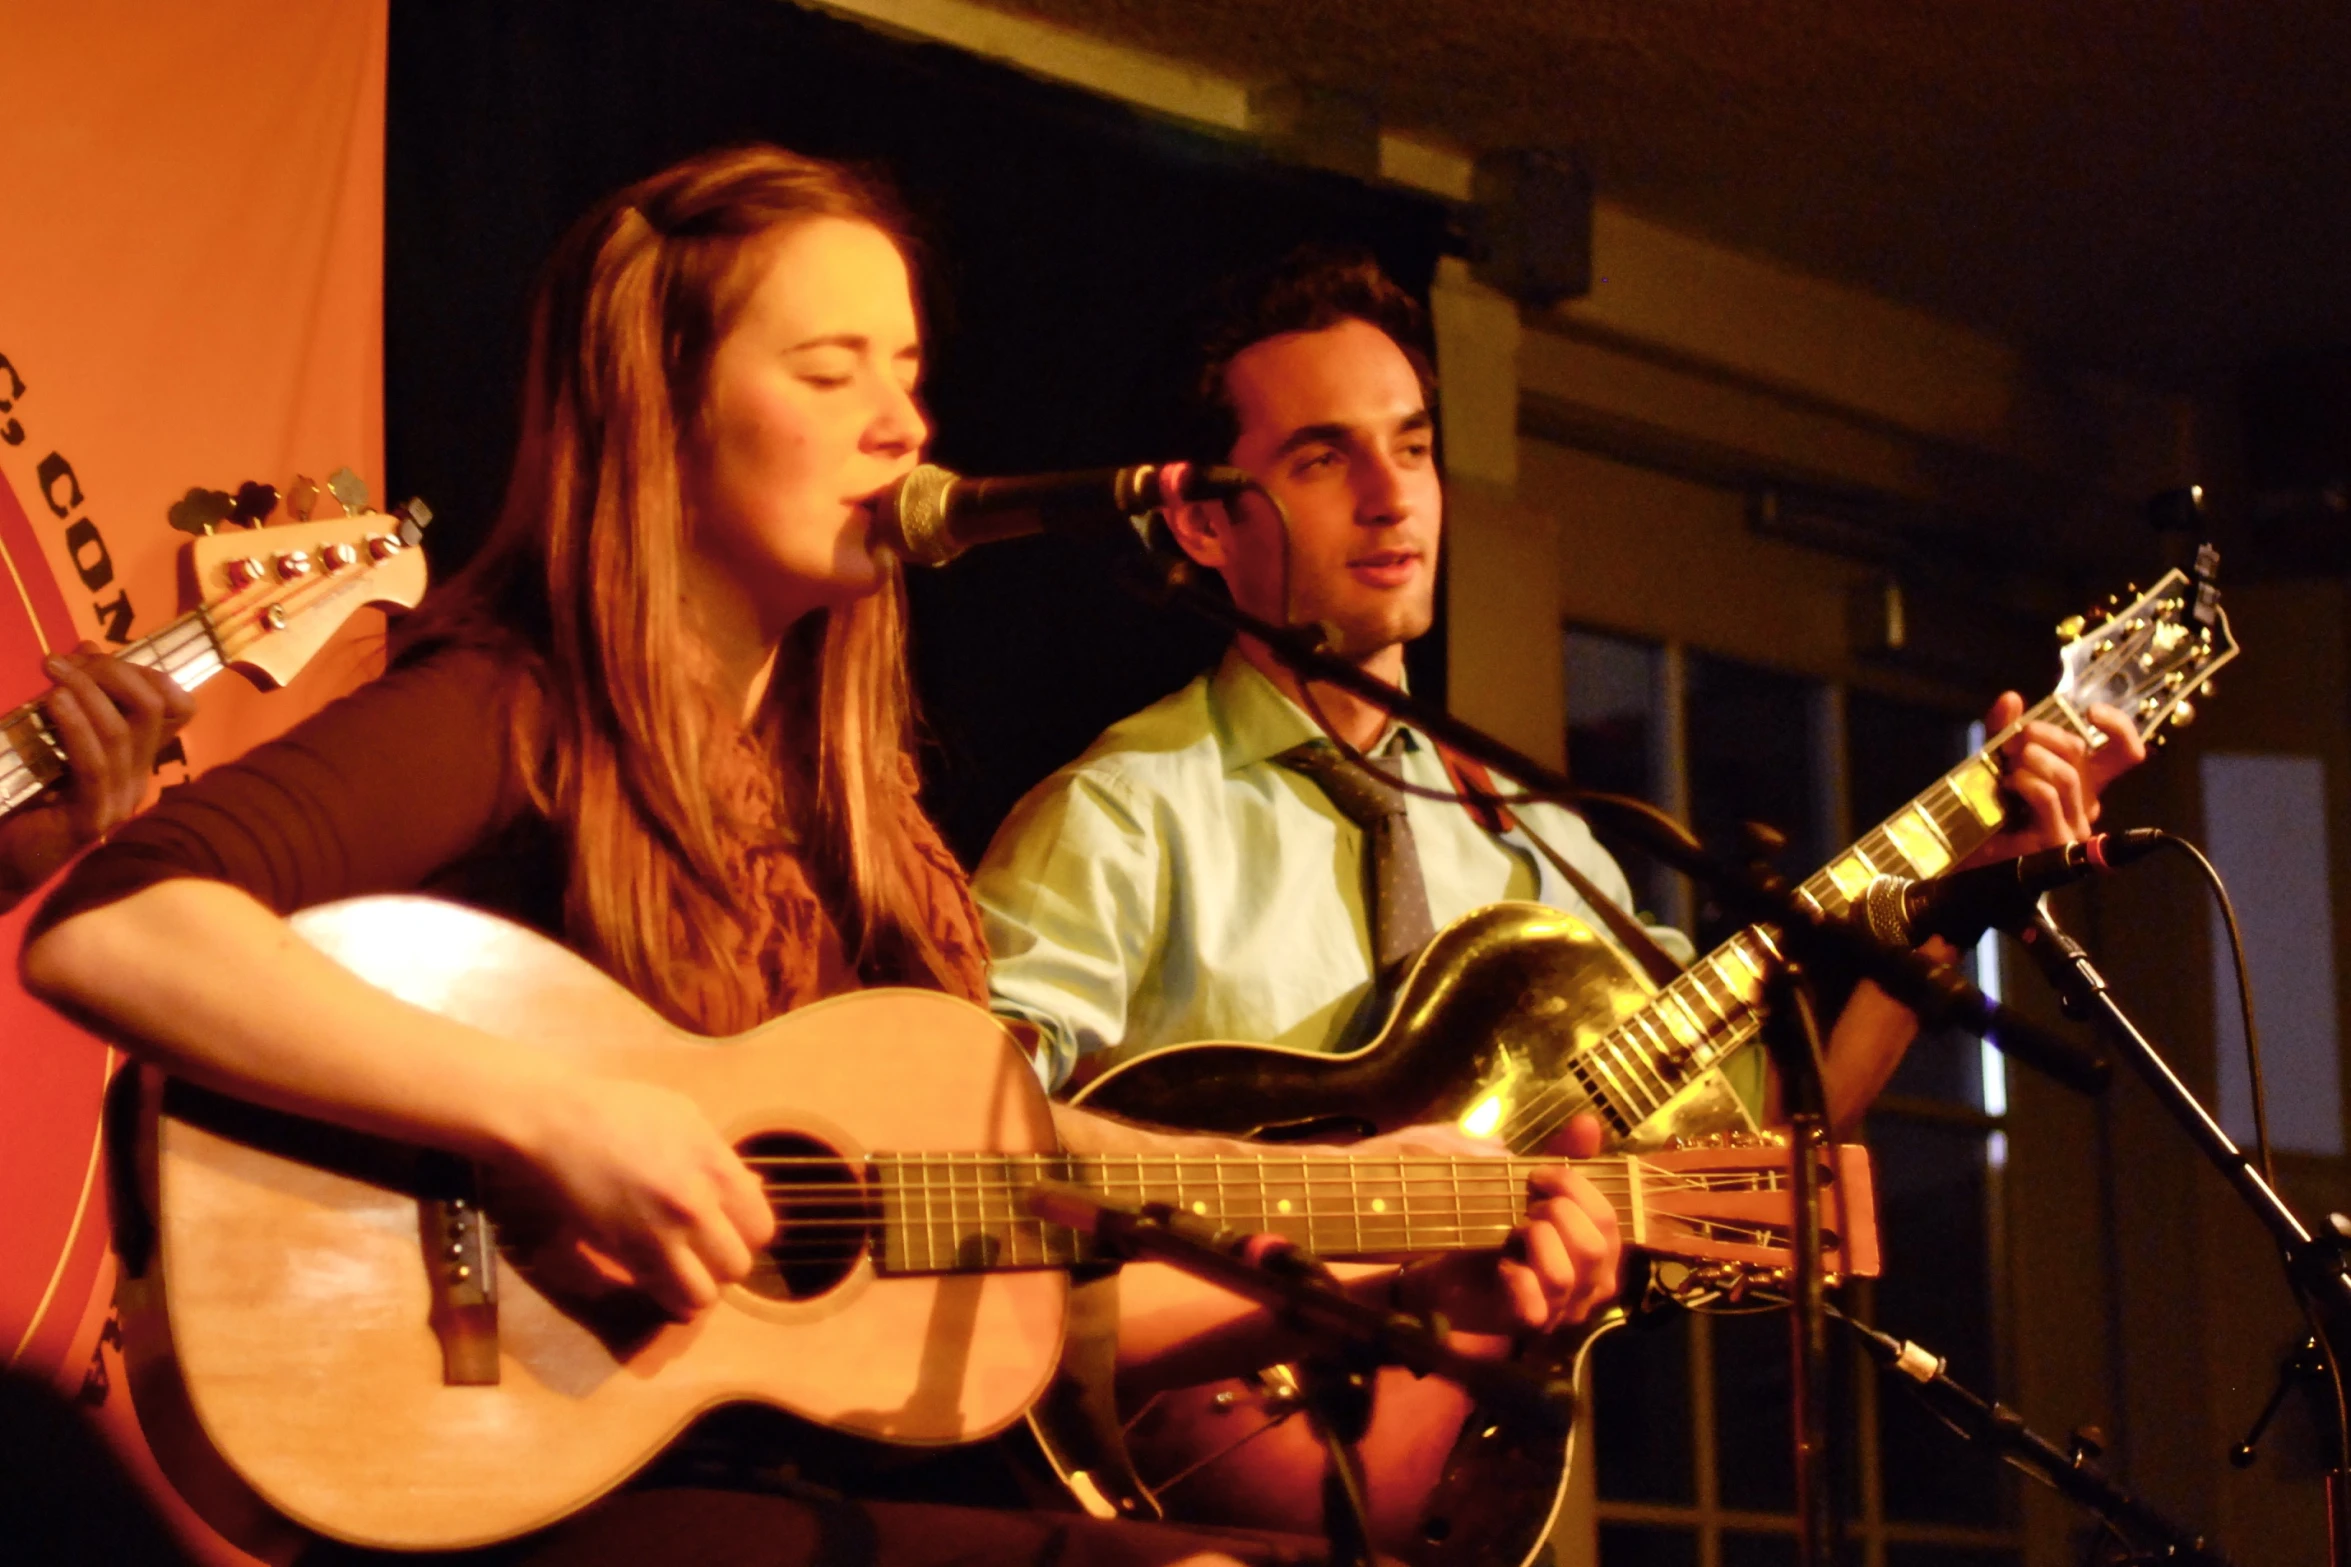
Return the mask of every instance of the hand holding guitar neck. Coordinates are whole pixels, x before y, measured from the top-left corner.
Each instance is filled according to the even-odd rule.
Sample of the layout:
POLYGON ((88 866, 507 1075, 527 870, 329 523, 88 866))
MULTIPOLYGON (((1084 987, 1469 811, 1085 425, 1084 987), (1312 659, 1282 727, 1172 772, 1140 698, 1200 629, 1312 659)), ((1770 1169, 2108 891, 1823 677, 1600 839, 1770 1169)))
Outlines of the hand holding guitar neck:
POLYGON ((56 683, 38 705, 68 774, 63 785, 0 820, 0 912, 12 906, 84 847, 99 840, 141 808, 158 752, 195 712, 190 695, 166 674, 112 657, 87 640, 65 654, 49 657, 43 667, 56 683))
POLYGON ((424 591, 426 570, 419 544, 431 510, 414 499, 389 516, 365 510, 365 485, 346 468, 331 481, 344 515, 259 527, 278 501, 274 489, 250 483, 236 496, 196 489, 172 509, 172 526, 198 535, 185 548, 184 580, 193 584, 194 606, 153 633, 110 654, 87 642, 45 666, 56 685, 50 694, 0 715, 0 911, 12 905, 82 848, 109 832, 141 808, 157 754, 195 711, 189 693, 224 669, 234 668, 265 690, 288 682, 359 607, 370 605, 415 606, 424 591))

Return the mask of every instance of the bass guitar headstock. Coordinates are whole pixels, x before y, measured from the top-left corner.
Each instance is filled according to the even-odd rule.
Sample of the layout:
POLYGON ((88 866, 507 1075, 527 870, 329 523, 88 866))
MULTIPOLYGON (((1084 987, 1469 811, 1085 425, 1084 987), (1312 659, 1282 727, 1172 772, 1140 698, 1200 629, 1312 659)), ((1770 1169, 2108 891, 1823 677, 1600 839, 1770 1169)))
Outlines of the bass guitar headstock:
MULTIPOLYGON (((233 497, 217 491, 193 491, 173 508, 173 525, 198 534, 187 547, 182 588, 206 618, 223 661, 266 690, 283 685, 318 653, 355 610, 365 606, 414 608, 427 586, 427 565, 420 543, 432 512, 416 499, 387 514, 366 509, 364 486, 346 469, 336 474, 331 490, 346 510, 334 518, 309 515, 306 503, 292 520, 264 526, 279 497, 269 486, 248 483, 233 497)), ((297 481, 314 496, 317 487, 297 481)))
POLYGON ((2210 694, 2212 673, 2239 653, 2213 581, 2218 565, 2218 551, 2208 543, 2199 549, 2192 571, 2171 570, 2143 593, 2133 588, 2088 614, 2067 619, 2057 629, 2069 641, 2061 654, 2063 673, 2055 695, 2079 713, 2094 703, 2106 703, 2127 715, 2143 740, 2160 745, 2170 728, 2190 724, 2196 713, 2191 699, 2210 694))

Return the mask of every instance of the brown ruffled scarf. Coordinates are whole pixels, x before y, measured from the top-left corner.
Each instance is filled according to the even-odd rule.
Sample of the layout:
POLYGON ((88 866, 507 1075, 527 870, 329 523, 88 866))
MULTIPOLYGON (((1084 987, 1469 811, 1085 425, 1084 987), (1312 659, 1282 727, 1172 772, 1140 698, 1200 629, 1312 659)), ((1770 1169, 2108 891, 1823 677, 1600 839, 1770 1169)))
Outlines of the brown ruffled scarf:
POLYGON ((784 768, 774 741, 737 729, 716 751, 709 781, 724 824, 725 879, 733 891, 736 937, 727 972, 697 976, 677 997, 707 1032, 731 1033, 804 1004, 868 986, 907 985, 937 989, 983 1005, 987 996, 986 948, 966 877, 919 806, 914 768, 900 756, 888 795, 897 819, 893 873, 914 892, 913 905, 936 952, 939 972, 897 931, 878 932, 853 961, 833 909, 846 894, 795 838, 783 791, 784 768), (745 995, 764 998, 760 1017, 743 1017, 745 995))

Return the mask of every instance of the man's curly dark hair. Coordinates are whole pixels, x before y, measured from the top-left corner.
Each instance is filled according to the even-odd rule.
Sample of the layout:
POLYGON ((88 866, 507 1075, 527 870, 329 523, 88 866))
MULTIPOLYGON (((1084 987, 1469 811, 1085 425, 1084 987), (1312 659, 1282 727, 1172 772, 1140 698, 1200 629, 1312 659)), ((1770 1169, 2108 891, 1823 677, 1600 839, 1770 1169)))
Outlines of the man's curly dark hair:
POLYGON ((1353 318, 1383 331, 1404 353, 1433 409, 1436 386, 1427 314, 1419 302, 1389 278, 1369 253, 1317 245, 1300 248, 1271 266, 1241 276, 1220 292, 1202 335, 1187 408, 1186 452, 1198 463, 1227 463, 1240 431, 1230 394, 1227 373, 1232 360, 1250 347, 1279 335, 1323 330, 1353 318))

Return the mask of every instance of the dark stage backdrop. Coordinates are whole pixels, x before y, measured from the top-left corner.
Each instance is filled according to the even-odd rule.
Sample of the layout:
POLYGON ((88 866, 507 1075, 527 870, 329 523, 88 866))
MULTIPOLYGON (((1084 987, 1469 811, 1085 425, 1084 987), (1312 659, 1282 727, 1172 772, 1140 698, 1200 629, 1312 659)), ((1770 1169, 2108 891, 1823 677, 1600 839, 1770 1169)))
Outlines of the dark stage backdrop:
MULTIPOLYGON (((1014 473, 1168 458, 1190 319, 1216 280, 1310 240, 1363 245, 1424 297, 1446 229, 1436 201, 1274 164, 1243 143, 1171 125, 940 47, 909 43, 778 0, 620 0, 488 6, 476 0, 393 0, 387 183, 387 429, 390 488, 434 503, 433 564, 447 572, 468 552, 496 507, 511 443, 530 279, 566 223, 605 192, 707 146, 758 139, 879 168, 898 186, 917 223, 930 336, 926 396, 936 431, 932 458, 962 473, 1014 473)), ((914 571, 915 663, 931 741, 925 756, 929 805, 968 864, 1016 797, 1119 716, 1176 687, 1212 658, 1220 636, 1125 597, 1095 552, 1051 540, 980 550, 941 572, 914 571)), ((1442 627, 1415 656, 1415 683, 1442 694, 1442 627)))

